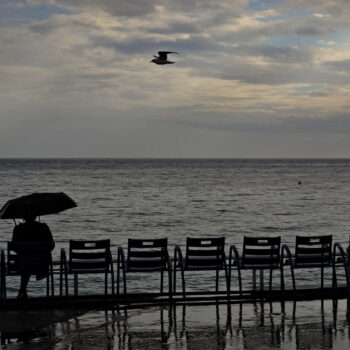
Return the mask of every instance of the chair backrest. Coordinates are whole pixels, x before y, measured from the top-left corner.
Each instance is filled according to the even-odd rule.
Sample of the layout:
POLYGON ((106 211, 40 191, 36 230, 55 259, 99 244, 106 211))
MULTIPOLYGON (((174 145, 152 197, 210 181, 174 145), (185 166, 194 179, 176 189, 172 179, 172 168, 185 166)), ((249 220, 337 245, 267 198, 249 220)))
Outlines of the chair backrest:
POLYGON ((47 270, 48 264, 52 264, 52 258, 51 254, 52 246, 53 242, 43 241, 44 242, 39 241, 37 242, 7 242, 7 269, 8 273, 13 273, 25 270, 28 274, 29 273, 33 274, 42 272, 47 270))
POLYGON ((81 272, 87 271, 85 272, 93 271, 97 270, 108 271, 110 260, 110 239, 105 239, 103 240, 69 240, 69 267, 71 271, 78 270, 81 272))
POLYGON ((308 264, 317 266, 328 265, 331 263, 332 255, 332 235, 328 235, 324 236, 296 236, 295 255, 295 266, 308 264))
POLYGON ((162 239, 128 239, 128 249, 127 264, 128 270, 141 271, 152 271, 165 270, 167 267, 168 252, 167 247, 167 238, 162 239))
POLYGON ((223 267, 224 263, 225 256, 224 252, 225 244, 225 237, 220 237, 218 238, 187 238, 186 253, 185 268, 202 270, 209 269, 215 269, 223 267))
POLYGON ((263 268, 275 268, 279 266, 280 258, 280 253, 281 237, 246 237, 245 235, 243 243, 242 267, 246 267, 255 266, 263 268))

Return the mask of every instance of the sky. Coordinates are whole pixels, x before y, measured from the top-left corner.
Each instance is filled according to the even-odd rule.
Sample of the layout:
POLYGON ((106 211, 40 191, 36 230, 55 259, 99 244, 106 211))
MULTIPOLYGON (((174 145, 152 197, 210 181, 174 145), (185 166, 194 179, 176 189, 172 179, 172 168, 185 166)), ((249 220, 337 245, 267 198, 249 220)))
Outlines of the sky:
POLYGON ((344 0, 102 0, 0 0, 0 157, 108 157, 145 158, 346 158, 350 155, 350 0, 344 0), (149 62, 159 50, 177 51, 171 58, 176 64, 160 66, 149 62))

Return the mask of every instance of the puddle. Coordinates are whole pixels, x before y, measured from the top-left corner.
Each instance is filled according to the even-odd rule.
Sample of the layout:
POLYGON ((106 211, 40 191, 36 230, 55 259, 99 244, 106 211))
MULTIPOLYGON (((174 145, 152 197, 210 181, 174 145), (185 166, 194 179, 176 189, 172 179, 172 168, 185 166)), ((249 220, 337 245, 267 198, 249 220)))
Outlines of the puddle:
POLYGON ((75 349, 116 349, 120 350, 133 349, 188 349, 192 350, 217 349, 333 349, 350 349, 350 335, 346 299, 334 303, 330 300, 320 301, 273 303, 264 303, 225 305, 158 307, 116 311, 91 311, 87 312, 71 311, 2 312, 0 321, 1 349, 75 349))

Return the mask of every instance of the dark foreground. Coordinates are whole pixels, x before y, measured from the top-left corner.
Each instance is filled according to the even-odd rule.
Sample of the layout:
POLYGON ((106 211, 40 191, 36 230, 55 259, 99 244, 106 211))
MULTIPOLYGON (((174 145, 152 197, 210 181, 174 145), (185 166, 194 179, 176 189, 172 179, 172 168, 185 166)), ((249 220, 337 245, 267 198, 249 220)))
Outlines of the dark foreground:
POLYGON ((1 349, 151 349, 311 349, 350 349, 350 336, 347 309, 347 299, 335 301, 330 300, 318 301, 257 302, 232 304, 190 305, 141 307, 131 309, 127 308, 104 311, 70 310, 2 311, 0 321, 1 349))

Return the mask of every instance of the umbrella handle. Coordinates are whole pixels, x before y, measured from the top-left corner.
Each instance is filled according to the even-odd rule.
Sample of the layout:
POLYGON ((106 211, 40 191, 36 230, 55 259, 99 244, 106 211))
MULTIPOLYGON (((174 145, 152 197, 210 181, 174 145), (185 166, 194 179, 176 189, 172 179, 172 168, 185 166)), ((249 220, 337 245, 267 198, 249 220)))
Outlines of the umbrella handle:
POLYGON ((13 220, 15 224, 16 227, 17 225, 16 220, 13 218, 13 220))

